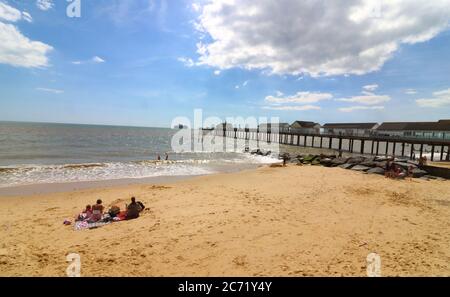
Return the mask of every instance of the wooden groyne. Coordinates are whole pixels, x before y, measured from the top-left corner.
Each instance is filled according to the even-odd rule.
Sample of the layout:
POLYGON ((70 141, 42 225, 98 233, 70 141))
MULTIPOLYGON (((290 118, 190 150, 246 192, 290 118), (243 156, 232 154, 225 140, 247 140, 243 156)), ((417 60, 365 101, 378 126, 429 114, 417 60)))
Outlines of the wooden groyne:
POLYGON ((329 149, 352 153, 367 155, 387 155, 399 157, 406 157, 413 160, 426 154, 430 154, 431 161, 450 161, 450 139, 431 139, 414 138, 374 135, 367 136, 355 135, 315 134, 282 131, 261 131, 258 129, 235 129, 216 129, 213 131, 214 135, 237 139, 271 142, 287 145, 329 149))

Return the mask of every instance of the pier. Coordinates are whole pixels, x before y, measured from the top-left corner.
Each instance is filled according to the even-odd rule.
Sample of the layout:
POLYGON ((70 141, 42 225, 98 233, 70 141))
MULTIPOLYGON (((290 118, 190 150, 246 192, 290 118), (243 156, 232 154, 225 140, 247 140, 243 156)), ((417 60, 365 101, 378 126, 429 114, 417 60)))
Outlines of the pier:
POLYGON ((430 161, 450 161, 450 139, 421 138, 384 136, 374 134, 369 136, 353 135, 319 134, 307 134, 285 131, 262 131, 248 128, 244 129, 232 128, 234 129, 214 129, 214 135, 229 138, 248 140, 271 142, 287 145, 326 149, 365 155, 388 155, 398 157, 406 157, 410 159, 415 159, 431 153, 430 161))

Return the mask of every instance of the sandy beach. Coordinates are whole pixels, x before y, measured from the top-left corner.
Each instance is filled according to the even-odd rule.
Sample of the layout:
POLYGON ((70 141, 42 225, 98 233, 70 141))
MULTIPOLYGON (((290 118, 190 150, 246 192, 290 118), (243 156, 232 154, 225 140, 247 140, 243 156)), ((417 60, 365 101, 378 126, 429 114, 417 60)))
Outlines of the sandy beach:
POLYGON ((83 190, 72 192, 10 197, 0 197, 0 276, 64 276, 67 268, 66 255, 77 252, 81 257, 81 276, 366 276, 366 258, 369 253, 379 253, 382 263, 381 270, 382 276, 450 276, 450 181, 397 180, 336 168, 291 165, 285 168, 266 167, 234 173, 205 176, 159 185, 142 184, 83 190), (131 196, 135 196, 149 208, 139 219, 111 224, 97 229, 75 232, 72 226, 63 226, 64 219, 74 217, 85 205, 94 203, 100 197, 106 206, 116 204, 123 208, 131 196))

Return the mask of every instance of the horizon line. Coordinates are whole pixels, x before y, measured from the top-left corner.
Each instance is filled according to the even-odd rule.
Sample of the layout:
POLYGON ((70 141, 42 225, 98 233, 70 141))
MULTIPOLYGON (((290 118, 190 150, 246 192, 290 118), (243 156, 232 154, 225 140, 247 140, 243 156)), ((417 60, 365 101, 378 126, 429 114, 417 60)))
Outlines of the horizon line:
POLYGON ((174 127, 168 127, 148 126, 124 125, 122 124, 106 124, 86 123, 77 123, 57 122, 36 121, 31 121, 11 120, 0 120, 0 123, 17 123, 38 124, 50 124, 69 125, 73 125, 90 126, 94 126, 115 127, 119 127, 140 128, 156 128, 167 129, 171 129, 174 127))

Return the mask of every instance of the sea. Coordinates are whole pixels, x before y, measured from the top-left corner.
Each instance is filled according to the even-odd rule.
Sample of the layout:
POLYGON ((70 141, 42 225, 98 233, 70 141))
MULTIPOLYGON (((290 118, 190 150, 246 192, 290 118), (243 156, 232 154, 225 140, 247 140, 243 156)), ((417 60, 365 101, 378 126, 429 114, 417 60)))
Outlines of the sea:
POLYGON ((266 164, 277 162, 276 156, 255 156, 238 150, 234 152, 174 152, 171 147, 172 137, 180 130, 164 128, 128 127, 70 124, 38 123, 6 122, 0 122, 0 188, 14 187, 28 185, 115 180, 122 179, 138 179, 155 177, 194 176, 236 171, 253 168, 266 164), (157 160, 158 153, 162 160, 157 160), (167 152, 168 160, 164 160, 167 152))

